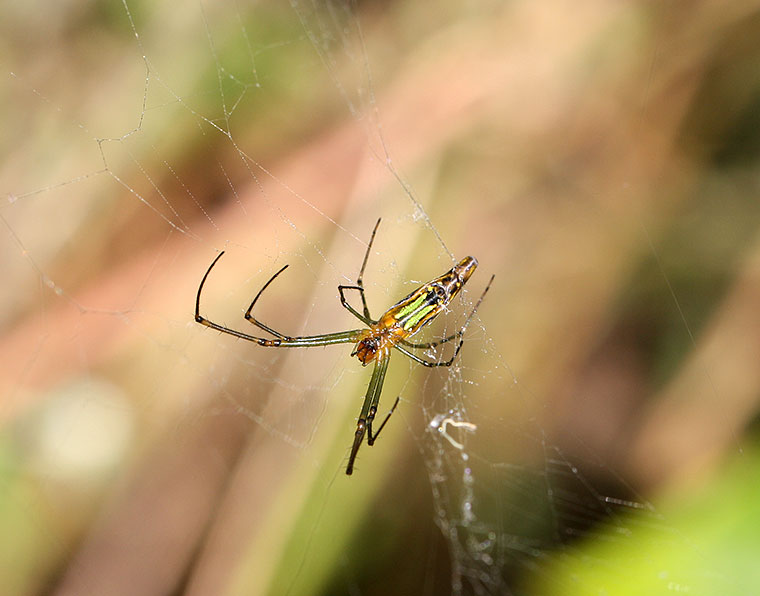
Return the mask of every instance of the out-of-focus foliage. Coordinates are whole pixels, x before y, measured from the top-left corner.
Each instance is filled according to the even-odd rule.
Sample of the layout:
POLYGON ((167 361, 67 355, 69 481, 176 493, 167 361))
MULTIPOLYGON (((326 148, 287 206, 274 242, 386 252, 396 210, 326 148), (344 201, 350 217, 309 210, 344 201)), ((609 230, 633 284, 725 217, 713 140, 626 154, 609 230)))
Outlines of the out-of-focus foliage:
POLYGON ((538 0, 430 2, 94 2, 6 3, 0 23, 2 129, 0 133, 0 330, 0 591, 9 596, 39 594, 539 594, 760 593, 756 465, 760 392, 760 1, 632 2, 538 0), (468 333, 459 368, 430 371, 395 357, 380 408, 403 398, 377 446, 363 449, 352 479, 342 473, 367 375, 348 350, 271 350, 211 333, 192 322, 196 285, 217 250, 228 250, 208 284, 202 309, 211 318, 244 330, 242 314, 262 282, 286 262, 292 265, 261 301, 262 319, 291 334, 337 331, 355 324, 336 300, 335 285, 354 280, 375 219, 383 218, 365 280, 370 308, 376 314, 468 253, 481 263, 447 324, 453 329, 493 272, 497 279, 468 333))
POLYGON ((672 540, 663 539, 663 529, 650 523, 639 523, 635 515, 608 523, 592 540, 582 541, 561 555, 548 567, 546 575, 527 590, 533 594, 564 594, 568 595, 611 594, 620 596, 646 594, 685 594, 739 596, 757 592, 760 587, 760 570, 757 564, 760 548, 756 530, 760 522, 760 483, 750 481, 760 465, 760 452, 754 447, 731 457, 722 471, 707 484, 700 482, 678 488, 678 492, 658 500, 658 511, 672 540), (634 528, 630 536, 620 541, 621 528, 634 528))

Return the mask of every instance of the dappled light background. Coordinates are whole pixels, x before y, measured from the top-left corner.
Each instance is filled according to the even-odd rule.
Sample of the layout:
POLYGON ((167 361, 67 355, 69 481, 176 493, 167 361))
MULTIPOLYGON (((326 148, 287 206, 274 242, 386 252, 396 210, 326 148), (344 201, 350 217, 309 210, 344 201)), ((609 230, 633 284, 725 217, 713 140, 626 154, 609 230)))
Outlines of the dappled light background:
POLYGON ((760 393, 760 2, 611 2, 607 1, 415 2, 71 2, 44 5, 8 4, 0 17, 1 80, 0 241, 0 584, 9 596, 39 594, 745 594, 760 591, 757 417, 760 393), (355 282, 373 224, 382 219, 364 279, 373 316, 468 254, 480 261, 462 299, 421 335, 429 338, 455 332, 490 279, 496 279, 466 334, 461 357, 451 369, 425 369, 395 353, 380 405, 382 415, 400 395, 399 407, 375 446, 362 448, 352 477, 343 474, 369 372, 349 356, 350 346, 289 350, 268 349, 208 330, 192 321, 200 276, 220 250, 227 251, 206 284, 202 308, 209 319, 252 333, 242 314, 262 284, 285 263, 291 266, 263 296, 256 316, 289 335, 354 329, 358 324, 339 304, 336 286, 355 282))

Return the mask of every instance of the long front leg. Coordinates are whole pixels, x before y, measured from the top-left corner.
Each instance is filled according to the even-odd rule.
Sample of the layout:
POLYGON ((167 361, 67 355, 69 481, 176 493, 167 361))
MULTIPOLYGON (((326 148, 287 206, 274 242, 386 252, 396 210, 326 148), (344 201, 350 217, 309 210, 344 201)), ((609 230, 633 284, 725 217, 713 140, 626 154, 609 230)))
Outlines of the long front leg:
POLYGON ((263 291, 285 268, 285 266, 271 278, 259 292, 246 313, 246 318, 262 329, 275 336, 275 338, 263 338, 242 332, 211 321, 200 314, 200 300, 204 285, 212 269, 225 252, 220 252, 209 267, 202 279, 196 296, 194 317, 196 322, 215 330, 245 340, 253 342, 265 347, 312 347, 346 343, 355 343, 363 331, 358 329, 341 332, 309 336, 290 337, 279 333, 272 329, 252 319, 250 312, 263 291))
POLYGON ((366 319, 372 320, 371 319, 364 292, 363 283, 363 278, 365 270, 378 227, 381 220, 379 217, 374 227, 370 238, 357 281, 357 286, 360 290, 363 309, 363 313, 366 319))
POLYGON ((339 285, 338 288, 342 306, 351 312, 354 316, 368 325, 372 325, 375 321, 371 317, 366 300, 365 291, 363 285, 363 278, 365 270, 378 227, 382 219, 378 219, 373 229, 363 260, 359 275, 357 279, 356 285, 339 285), (356 290, 359 292, 362 303, 363 314, 360 313, 349 304, 345 298, 344 291, 349 289, 356 290))
POLYGON ((370 318, 366 302, 364 294, 364 288, 360 286, 339 285, 338 289, 340 297, 341 305, 357 318, 366 324, 370 326, 376 322, 370 318), (346 289, 358 290, 362 299, 363 308, 365 314, 363 315, 360 313, 350 305, 345 297, 344 292, 346 289))

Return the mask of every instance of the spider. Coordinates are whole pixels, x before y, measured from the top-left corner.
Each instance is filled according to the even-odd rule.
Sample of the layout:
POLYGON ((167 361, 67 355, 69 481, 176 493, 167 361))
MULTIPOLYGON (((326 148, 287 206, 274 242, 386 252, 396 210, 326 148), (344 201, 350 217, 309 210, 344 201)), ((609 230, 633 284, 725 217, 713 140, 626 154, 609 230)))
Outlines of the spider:
POLYGON ((289 336, 276 331, 255 318, 251 312, 262 294, 269 286, 289 265, 284 266, 267 281, 256 295, 244 315, 245 319, 273 337, 265 338, 255 336, 212 322, 200 314, 200 298, 205 283, 211 271, 225 252, 220 253, 209 266, 199 285, 195 306, 195 321, 209 328, 267 347, 310 347, 349 343, 355 343, 351 356, 356 356, 364 367, 374 361, 374 367, 358 420, 346 470, 347 476, 352 474, 356 457, 366 433, 368 445, 372 446, 399 403, 399 396, 377 430, 373 433, 373 426, 392 348, 426 367, 451 366, 462 348, 466 329, 488 291, 493 280, 493 276, 460 329, 454 334, 432 342, 416 343, 407 341, 444 310, 470 277, 478 265, 475 257, 467 256, 447 272, 416 289, 389 309, 377 320, 371 318, 364 293, 363 278, 369 255, 381 219, 377 220, 371 235, 356 284, 338 286, 341 305, 369 328, 308 336, 289 336), (460 339, 451 357, 444 361, 429 361, 409 351, 429 349, 456 339, 460 339), (345 290, 355 290, 359 292, 362 304, 362 312, 358 312, 345 298, 345 290))

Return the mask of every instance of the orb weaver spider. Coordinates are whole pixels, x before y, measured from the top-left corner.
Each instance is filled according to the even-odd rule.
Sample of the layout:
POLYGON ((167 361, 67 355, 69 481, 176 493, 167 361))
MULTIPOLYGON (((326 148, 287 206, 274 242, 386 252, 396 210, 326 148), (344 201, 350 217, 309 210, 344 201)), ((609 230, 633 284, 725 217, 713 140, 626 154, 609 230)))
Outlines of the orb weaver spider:
POLYGON ((220 253, 209 266, 199 285, 195 306, 195 321, 209 328, 267 347, 310 347, 349 343, 355 343, 351 356, 356 356, 364 367, 374 361, 374 367, 357 423, 355 434, 346 470, 347 476, 352 474, 356 457, 366 433, 368 445, 372 446, 399 403, 399 396, 377 430, 373 433, 373 426, 392 348, 427 367, 451 366, 462 348, 467 327, 493 282, 493 276, 460 329, 454 334, 432 342, 414 343, 407 340, 444 310, 470 277, 478 265, 475 257, 467 256, 446 273, 423 285, 395 304, 377 320, 371 318, 364 293, 363 278, 369 255, 381 220, 379 218, 371 234, 356 285, 338 285, 341 305, 369 328, 309 336, 289 336, 276 331, 255 318, 251 312, 263 292, 289 265, 284 266, 267 281, 256 295, 244 315, 245 319, 274 338, 264 338, 244 333, 213 322, 200 314, 200 298, 205 283, 211 271, 225 252, 220 253), (429 349, 456 339, 460 339, 451 357, 444 361, 428 361, 409 351, 429 349), (344 293, 347 289, 359 291, 362 303, 361 313, 349 304, 344 293))

